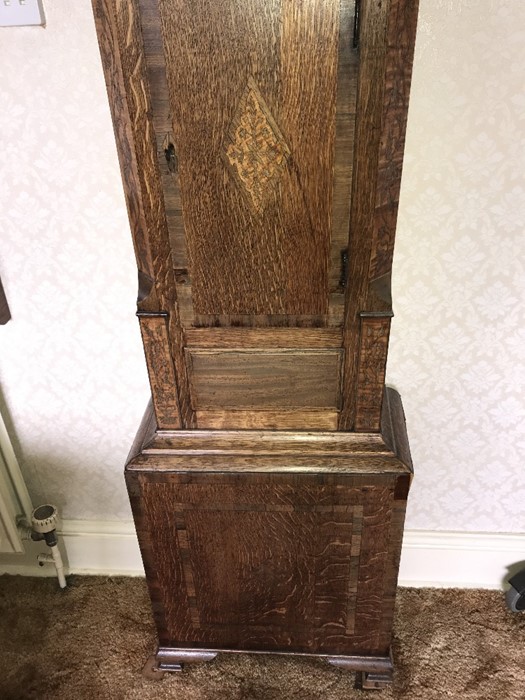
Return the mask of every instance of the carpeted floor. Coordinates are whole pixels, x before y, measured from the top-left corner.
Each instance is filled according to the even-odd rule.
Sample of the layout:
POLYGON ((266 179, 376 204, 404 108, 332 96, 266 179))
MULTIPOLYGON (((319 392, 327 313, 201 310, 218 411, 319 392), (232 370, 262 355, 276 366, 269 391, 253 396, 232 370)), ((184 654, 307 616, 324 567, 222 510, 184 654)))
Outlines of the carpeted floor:
POLYGON ((147 681, 141 674, 142 665, 155 648, 155 637, 145 585, 142 579, 71 577, 69 589, 59 591, 55 580, 4 576, 0 578, 0 699, 5 700, 122 700, 126 699, 227 700, 351 700, 364 697, 411 700, 441 700, 448 698, 467 700, 525 700, 525 615, 508 613, 501 593, 490 591, 401 589, 398 598, 394 645, 396 672, 394 687, 384 691, 354 691, 354 676, 315 659, 290 660, 282 657, 221 655, 216 661, 190 668, 179 674, 166 674, 162 681, 147 681))

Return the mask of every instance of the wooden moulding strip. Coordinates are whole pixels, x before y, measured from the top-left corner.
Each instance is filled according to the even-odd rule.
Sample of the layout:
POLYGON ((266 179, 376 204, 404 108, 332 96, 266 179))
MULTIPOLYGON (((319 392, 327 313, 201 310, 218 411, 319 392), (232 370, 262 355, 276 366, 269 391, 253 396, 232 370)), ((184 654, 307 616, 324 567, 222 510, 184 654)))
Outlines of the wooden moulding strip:
POLYGON ((362 453, 392 456, 393 452, 379 434, 306 431, 228 430, 221 431, 209 430, 157 432, 150 441, 141 448, 143 452, 149 454, 236 454, 259 455, 263 454, 300 455, 339 455, 344 456, 362 453))
POLYGON ((115 130, 138 266, 142 273, 153 279, 160 308, 169 311, 169 330, 168 339, 172 360, 177 369, 176 380, 172 385, 177 393, 177 411, 180 415, 178 422, 192 428, 194 416, 190 403, 189 383, 184 362, 182 338, 170 250, 164 202, 157 157, 157 148, 153 125, 149 84, 139 8, 136 0, 93 0, 97 30, 115 130))
POLYGON ((339 423, 340 430, 356 429, 356 390, 358 383, 358 365, 360 320, 359 312, 367 308, 367 298, 369 283, 368 274, 372 249, 373 231, 372 227, 376 198, 377 172, 382 124, 383 100, 385 76, 386 38, 389 3, 367 2, 361 3, 360 22, 360 47, 354 167, 350 221, 349 259, 346 292, 345 321, 345 359, 343 368, 342 391, 343 403, 339 423))
POLYGON ((395 485, 392 480, 408 472, 408 468, 394 456, 372 456, 368 454, 362 454, 333 457, 316 455, 310 455, 306 457, 275 455, 241 455, 151 454, 144 453, 134 458, 127 466, 127 470, 163 474, 180 475, 184 480, 190 473, 207 479, 212 473, 224 479, 228 473, 235 479, 238 473, 245 473, 271 474, 284 476, 294 474, 302 478, 308 476, 315 478, 321 474, 335 475, 339 478, 353 478, 362 477, 368 480, 372 474, 374 479, 383 479, 393 492, 395 485))
POLYGON ((111 0, 92 0, 99 45, 113 123, 114 132, 132 236, 138 266, 141 271, 152 277, 153 268, 147 232, 148 227, 144 210, 144 205, 140 183, 139 167, 134 146, 134 134, 130 115, 129 98, 126 88, 119 44, 115 5, 111 0))
MULTIPOLYGON (((361 3, 361 35, 358 110, 356 129, 355 172, 352 197, 350 250, 356 253, 350 257, 345 321, 345 364, 343 370, 343 404, 339 424, 341 430, 367 430, 366 421, 357 416, 358 408, 355 403, 359 398, 358 376, 359 312, 365 309, 373 309, 377 292, 373 281, 389 275, 392 260, 403 157, 418 8, 418 0, 391 0, 385 3, 366 0, 361 3)), ((377 421, 368 421, 376 427, 377 421)))

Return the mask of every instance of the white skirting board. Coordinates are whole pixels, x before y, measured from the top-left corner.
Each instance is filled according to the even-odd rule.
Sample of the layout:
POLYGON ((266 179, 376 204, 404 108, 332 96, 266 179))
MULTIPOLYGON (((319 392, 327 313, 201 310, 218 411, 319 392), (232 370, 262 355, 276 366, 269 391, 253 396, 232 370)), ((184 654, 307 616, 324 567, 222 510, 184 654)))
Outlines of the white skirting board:
MULTIPOLYGON (((404 538, 399 580, 400 586, 432 587, 501 588, 511 572, 525 565, 525 534, 441 532, 406 530, 404 538)), ((60 532, 61 549, 67 572, 75 574, 113 576, 119 575, 143 576, 144 572, 133 523, 128 522, 64 520, 60 532)), ((27 575, 54 575, 52 564, 41 568, 36 564, 36 554, 47 549, 42 543, 26 543, 26 554, 0 555, 0 573, 27 575)))

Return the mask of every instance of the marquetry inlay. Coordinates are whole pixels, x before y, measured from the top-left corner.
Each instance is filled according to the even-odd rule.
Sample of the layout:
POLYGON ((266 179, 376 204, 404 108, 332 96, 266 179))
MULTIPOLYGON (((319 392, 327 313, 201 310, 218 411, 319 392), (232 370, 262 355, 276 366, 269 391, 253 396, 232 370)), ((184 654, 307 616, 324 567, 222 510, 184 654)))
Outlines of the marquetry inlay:
POLYGON ((267 201, 279 179, 286 168, 290 150, 259 90, 251 77, 241 98, 225 139, 223 156, 231 172, 243 190, 249 197, 255 209, 260 213, 264 210, 267 201))

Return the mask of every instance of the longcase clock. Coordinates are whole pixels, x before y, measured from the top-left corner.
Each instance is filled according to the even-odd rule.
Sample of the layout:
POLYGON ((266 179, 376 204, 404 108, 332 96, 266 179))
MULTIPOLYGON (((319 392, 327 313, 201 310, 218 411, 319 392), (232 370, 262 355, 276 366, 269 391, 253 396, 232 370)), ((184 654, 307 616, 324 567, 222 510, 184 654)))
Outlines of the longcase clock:
POLYGON ((138 314, 153 397, 126 465, 126 477, 158 632, 157 666, 162 672, 237 651, 315 655, 357 673, 362 687, 382 687, 392 681, 391 632, 405 508, 412 473, 402 408, 398 394, 383 387, 391 316, 390 281, 418 0, 94 0, 96 22, 139 273, 138 314))

